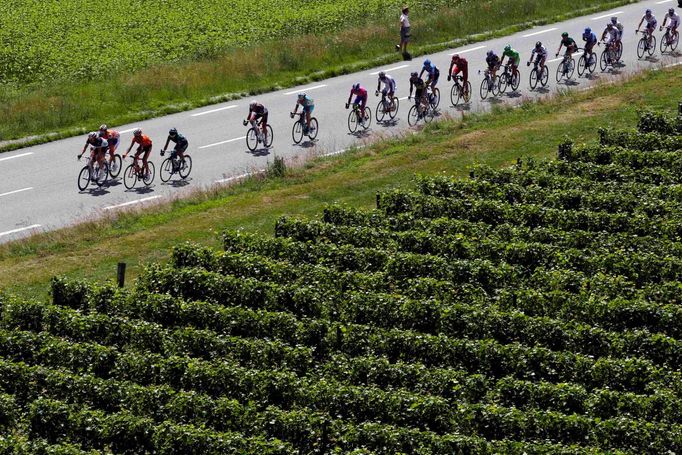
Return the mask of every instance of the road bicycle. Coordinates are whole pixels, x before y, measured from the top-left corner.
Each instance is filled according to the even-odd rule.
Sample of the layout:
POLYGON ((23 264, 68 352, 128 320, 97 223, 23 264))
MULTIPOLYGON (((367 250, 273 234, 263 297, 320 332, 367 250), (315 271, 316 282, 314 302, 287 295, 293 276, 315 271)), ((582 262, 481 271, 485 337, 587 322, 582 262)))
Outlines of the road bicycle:
POLYGON ((431 107, 434 111, 438 108, 440 101, 440 92, 438 88, 432 88, 430 83, 426 87, 426 96, 429 103, 431 107))
POLYGON ((147 161, 148 167, 148 172, 144 172, 144 167, 139 165, 137 161, 142 159, 134 156, 130 156, 133 162, 125 168, 123 179, 124 177, 124 184, 127 189, 131 189, 136 185, 138 180, 142 181, 145 186, 150 186, 154 180, 155 174, 155 165, 149 160, 147 161))
POLYGON ((605 71, 608 66, 614 67, 619 60, 618 55, 618 49, 617 44, 613 43, 605 43, 605 47, 601 54, 599 61, 601 70, 605 71))
MULTIPOLYGON (((424 95, 419 103, 412 106, 408 112, 408 123, 410 126, 414 126, 418 124, 421 119, 426 123, 430 123, 433 119, 435 115, 435 109, 432 104, 428 102, 424 95)), ((407 98, 411 100, 411 97, 407 98)))
POLYGON ((520 84, 520 74, 517 68, 512 71, 513 66, 511 64, 507 64, 503 66, 504 70, 499 76, 499 93, 505 93, 508 87, 511 87, 512 91, 516 91, 520 84))
MULTIPOLYGON (((119 175, 121 171, 122 165, 122 159, 120 154, 115 153, 112 161, 108 163, 109 175, 112 179, 116 179, 119 175)), ((106 159, 110 158, 107 155, 105 158, 106 159)))
POLYGON ((315 117, 311 117, 310 128, 308 128, 306 123, 305 112, 301 112, 297 114, 292 113, 291 111, 290 115, 292 119, 296 115, 300 116, 295 122, 292 128, 292 138, 295 144, 299 144, 302 140, 305 135, 311 140, 315 140, 317 136, 318 132, 318 122, 315 117))
POLYGON ((537 59, 533 64, 534 66, 530 73, 529 78, 529 84, 532 91, 537 87, 538 83, 543 87, 547 86, 548 80, 549 71, 547 66, 543 64, 542 68, 540 68, 539 62, 537 59))
POLYGON ((654 55, 656 47, 656 38, 653 34, 649 37, 647 30, 642 31, 638 31, 635 32, 643 35, 638 42, 637 49, 637 55, 639 59, 643 58, 645 54, 652 56, 654 55))
POLYGON ((575 68, 575 61, 571 54, 570 55, 567 51, 564 55, 563 59, 557 68, 556 77, 557 82, 560 82, 564 77, 567 81, 573 76, 575 68))
MULTIPOLYGON (((185 153, 182 159, 180 159, 176 150, 172 150, 169 157, 162 162, 160 168, 160 178, 163 183, 168 182, 176 172, 184 181, 190 174, 192 169, 192 159, 190 155, 185 153)), ((160 155, 164 156, 166 150, 161 150, 160 155)))
MULTIPOLYGON (((247 132, 246 137, 246 144, 248 149, 252 152, 256 150, 259 144, 263 144, 264 148, 269 148, 272 146, 274 135, 271 125, 267 123, 266 128, 267 133, 264 135, 261 128, 263 119, 261 118, 257 122, 255 127, 251 126, 247 132)), ((248 123, 248 121, 244 121, 245 127, 248 123)))
POLYGON ((463 76, 459 75, 453 76, 453 83, 450 94, 451 102, 453 106, 457 106, 461 100, 466 104, 470 102, 472 89, 470 81, 467 81, 466 86, 464 88, 463 80, 463 76))
MULTIPOLYGON (((377 106, 375 111, 376 113, 376 119, 378 123, 382 123, 384 121, 386 114, 392 120, 396 117, 399 107, 399 99, 394 94, 389 100, 384 92, 382 93, 382 97, 377 106)), ((375 92, 375 96, 379 96, 379 91, 375 92)))
POLYGON ((493 78, 490 70, 486 69, 484 72, 484 77, 481 83, 480 92, 481 97, 484 101, 487 98, 488 94, 491 94, 496 97, 499 93, 499 76, 497 75, 493 78))
POLYGON ((679 41, 679 34, 677 30, 671 33, 671 27, 667 25, 665 33, 661 39, 660 44, 660 50, 662 54, 665 53, 669 50, 671 52, 675 51, 678 45, 679 41))
MULTIPOLYGON (((84 191, 92 181, 99 187, 102 187, 107 181, 109 174, 109 168, 108 163, 104 157, 101 164, 94 158, 93 149, 90 149, 90 155, 86 159, 86 165, 80 170, 77 182, 77 185, 80 191, 84 191)), ((82 157, 82 155, 78 155, 79 161, 82 157)))
POLYGON ((592 51, 588 55, 584 48, 577 51, 584 51, 578 60, 578 64, 577 68, 579 76, 587 75, 588 73, 591 74, 595 71, 597 64, 597 57, 596 53, 592 51))
MULTIPOLYGON (((366 106, 362 110, 359 103, 353 103, 351 112, 349 113, 348 120, 348 128, 351 134, 355 134, 360 126, 363 130, 367 130, 371 124, 371 110, 366 106)), ((348 109, 350 105, 346 103, 346 109, 348 109)))

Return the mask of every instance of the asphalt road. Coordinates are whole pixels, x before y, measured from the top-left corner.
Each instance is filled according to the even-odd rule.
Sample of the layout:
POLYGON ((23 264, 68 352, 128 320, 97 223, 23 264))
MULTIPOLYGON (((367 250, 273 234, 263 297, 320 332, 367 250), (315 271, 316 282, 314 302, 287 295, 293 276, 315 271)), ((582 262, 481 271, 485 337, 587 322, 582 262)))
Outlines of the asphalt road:
MULTIPOLYGON (((403 133, 409 128, 407 123, 409 80, 410 72, 419 70, 425 57, 420 57, 411 62, 404 62, 262 95, 257 98, 269 109, 269 120, 274 130, 274 143, 270 149, 248 152, 244 138, 248 129, 241 124, 248 110, 249 99, 220 104, 128 125, 110 126, 122 133, 121 155, 130 143, 133 128, 139 127, 155 141, 151 159, 157 165, 157 175, 152 186, 126 190, 120 178, 99 189, 91 187, 82 193, 77 189, 77 176, 84 163, 76 161, 76 156, 82 149, 86 137, 76 137, 0 154, 0 242, 7 242, 38 231, 51 230, 98 217, 110 212, 181 196, 193 190, 227 182, 245 174, 265 168, 275 155, 286 157, 340 153, 349 147, 389 135, 403 133), (347 128, 348 111, 344 107, 351 85, 357 80, 371 92, 368 104, 373 112, 378 100, 374 95, 378 71, 385 69, 398 83, 397 96, 402 99, 396 122, 389 125, 377 125, 374 120, 370 129, 362 136, 351 135, 347 128), (187 181, 179 181, 176 176, 166 185, 157 177, 162 158, 158 155, 170 127, 177 127, 190 141, 189 153, 194 157, 194 167, 187 181), (293 121, 288 115, 295 105, 296 93, 306 91, 316 102, 314 114, 320 125, 318 136, 314 142, 304 141, 299 145, 293 144, 291 133, 293 121)), ((636 48, 639 37, 634 31, 646 8, 651 8, 661 24, 668 8, 677 6, 673 0, 645 1, 589 16, 527 30, 513 35, 427 56, 442 70, 439 85, 441 92, 440 112, 455 115, 463 111, 484 111, 499 103, 518 103, 527 98, 547 96, 558 90, 586 90, 598 82, 612 80, 618 75, 677 64, 679 54, 662 56, 658 47, 653 57, 637 59, 636 48), (591 78, 578 77, 577 70, 571 81, 556 84, 555 73, 562 57, 554 58, 563 31, 567 31, 579 42, 584 27, 591 26, 598 37, 612 15, 617 15, 625 27, 623 61, 622 67, 601 72, 599 65, 591 78), (521 53, 521 85, 518 92, 480 101, 479 91, 486 52, 492 48, 499 54, 508 42, 521 53), (473 91, 472 101, 468 106, 452 107, 449 98, 451 84, 445 80, 451 57, 455 52, 467 58, 473 91), (524 64, 537 40, 543 41, 548 49, 549 84, 546 90, 529 90, 529 69, 524 64)), ((598 55, 603 48, 594 47, 598 55)))

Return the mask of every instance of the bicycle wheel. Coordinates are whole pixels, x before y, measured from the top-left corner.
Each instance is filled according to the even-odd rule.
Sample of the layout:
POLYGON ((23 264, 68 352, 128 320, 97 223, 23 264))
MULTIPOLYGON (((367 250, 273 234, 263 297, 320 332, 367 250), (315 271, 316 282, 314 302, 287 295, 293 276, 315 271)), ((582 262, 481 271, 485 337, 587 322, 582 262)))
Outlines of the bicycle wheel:
POLYGON ((303 137, 303 125, 302 121, 298 120, 293 124, 292 131, 292 138, 295 144, 299 144, 302 141, 303 137))
MULTIPOLYGON (((384 109, 383 104, 384 104, 383 100, 380 100, 377 105, 375 110, 375 114, 377 122, 378 124, 382 123, 386 114, 386 112, 384 109)), ((388 101, 387 104, 389 104, 388 101)))
POLYGON ((608 56, 606 48, 601 54, 600 61, 600 67, 602 71, 605 71, 608 63, 608 56))
POLYGON ((148 166, 148 173, 144 174, 143 177, 143 182, 146 186, 150 186, 152 183, 155 177, 155 167, 153 163, 154 162, 149 161, 147 162, 148 166))
POLYGON ((490 90, 490 84, 488 79, 484 78, 481 83, 480 92, 480 93, 482 100, 486 99, 490 90))
POLYGON ((452 106, 456 106, 459 102, 460 98, 460 94, 459 85, 456 83, 454 83, 451 88, 450 97, 452 106))
POLYGON ((430 123, 433 119, 435 116, 436 110, 430 105, 429 104, 423 114, 423 118, 425 123, 430 123))
POLYGON ((616 62, 620 61, 621 57, 622 59, 622 55, 623 49, 622 42, 618 41, 616 46, 615 59, 616 62))
POLYGON ((372 116, 371 109, 366 106, 365 105, 364 112, 364 121, 361 125, 365 131, 366 130, 371 126, 372 116))
POLYGON ((416 105, 413 105, 410 109, 408 113, 408 124, 411 126, 415 126, 418 122, 419 120, 418 115, 418 111, 416 105))
POLYGON ((586 61, 584 53, 579 59, 578 62, 578 66, 577 71, 578 69, 578 75, 581 76, 584 74, 587 66, 587 62, 586 61))
POLYGON ((541 75, 539 79, 542 86, 545 87, 548 83, 549 75, 549 71, 547 65, 543 66, 541 75))
POLYGON ((639 41, 637 47, 637 55, 639 59, 643 58, 644 55, 646 51, 646 47, 647 43, 646 37, 642 37, 639 41))
POLYGON ((265 140, 265 144, 264 144, 266 148, 270 148, 272 146, 274 139, 274 133, 272 128, 270 124, 267 124, 266 129, 267 134, 265 140))
POLYGON ((501 80, 500 76, 496 76, 493 80, 492 90, 492 94, 495 96, 499 95, 501 92, 500 88, 501 80))
POLYGON ((513 74, 511 83, 511 87, 513 91, 514 91, 518 90, 520 83, 520 73, 517 69, 513 74))
POLYGON ((564 74, 564 61, 563 61, 558 65, 556 73, 556 81, 559 82, 560 82, 564 74))
POLYGON ((676 31, 674 34, 672 39, 670 43, 670 47, 671 51, 675 51, 676 50, 679 43, 679 33, 676 31))
POLYGON ((653 56, 654 54, 655 53, 657 40, 655 35, 652 35, 651 38, 651 45, 647 50, 649 56, 653 56))
MULTIPOLYGON (((247 132, 246 139, 246 143, 247 147, 250 151, 254 151, 257 149, 259 141, 258 140, 258 135, 256 129, 252 126, 247 132)), ((163 164, 162 166, 162 171, 163 169, 163 164)))
POLYGON ((567 66, 567 79, 569 79, 573 76, 575 69, 575 60, 572 58, 568 61, 567 66))
POLYGON ((113 161, 109 164, 109 174, 112 179, 113 179, 117 178, 120 173, 122 166, 122 160, 120 155, 115 153, 113 161))
POLYGON ((393 119, 395 118, 399 109, 399 100, 395 95, 392 99, 392 103, 390 107, 389 108, 389 116, 392 120, 393 119))
POLYGON ((355 110, 357 109, 354 109, 350 111, 347 122, 350 133, 353 134, 357 131, 358 125, 358 111, 355 110))
POLYGON ((437 109, 440 103, 440 92, 438 88, 434 88, 432 93, 432 97, 430 99, 430 103, 429 103, 433 109, 437 109))
POLYGON ((313 140, 317 137, 318 131, 318 122, 316 118, 312 116, 310 124, 310 128, 308 132, 308 135, 309 139, 313 140))
POLYGON ((77 181, 77 185, 80 191, 84 191, 89 186, 90 180, 90 172, 89 165, 88 167, 87 165, 83 167, 79 173, 78 179, 77 181))
POLYGON ((507 74, 503 73, 502 75, 498 77, 498 94, 502 94, 506 91, 508 84, 507 74))
POLYGON ((530 73, 529 76, 529 85, 531 90, 533 90, 537 87, 538 81, 538 72, 536 68, 533 68, 530 73))
POLYGON ((190 155, 186 154, 184 156, 184 160, 180 162, 180 165, 179 174, 182 179, 186 179, 190 174, 192 169, 192 158, 190 155))
POLYGON ((168 182, 174 173, 173 168, 173 160, 170 158, 166 158, 162 163, 160 167, 160 178, 163 183, 168 182))
POLYGON ((109 174, 108 164, 105 161, 103 164, 95 163, 93 166, 94 171, 96 180, 97 187, 102 187, 106 182, 108 178, 109 174))
POLYGON ((660 48, 661 54, 663 54, 667 51, 668 45, 669 34, 666 32, 662 38, 660 42, 660 48))
POLYGON ((126 168, 123 176, 124 184, 127 189, 132 189, 137 182, 137 174, 133 164, 129 164, 126 168))

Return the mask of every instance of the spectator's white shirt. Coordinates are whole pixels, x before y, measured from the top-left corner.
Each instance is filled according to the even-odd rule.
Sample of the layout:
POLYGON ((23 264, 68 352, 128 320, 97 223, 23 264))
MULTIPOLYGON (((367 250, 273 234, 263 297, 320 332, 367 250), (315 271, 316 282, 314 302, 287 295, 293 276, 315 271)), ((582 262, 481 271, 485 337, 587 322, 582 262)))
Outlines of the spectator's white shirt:
POLYGON ((403 13, 400 17, 400 22, 402 27, 410 27, 410 25, 408 15, 403 13))

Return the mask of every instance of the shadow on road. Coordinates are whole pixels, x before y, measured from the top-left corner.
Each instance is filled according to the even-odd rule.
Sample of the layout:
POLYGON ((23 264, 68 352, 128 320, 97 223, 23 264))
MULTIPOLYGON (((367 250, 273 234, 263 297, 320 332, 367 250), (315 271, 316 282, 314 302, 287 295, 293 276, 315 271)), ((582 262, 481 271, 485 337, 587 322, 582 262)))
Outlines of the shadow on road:
POLYGON ((393 127, 398 125, 399 121, 398 119, 388 119, 390 120, 385 120, 381 122, 377 122, 377 125, 384 127, 384 128, 393 127))
POLYGON ((192 179, 188 177, 187 179, 172 180, 166 183, 166 184, 175 188, 180 188, 189 185, 192 179))
POLYGON ((126 192, 131 192, 142 195, 147 194, 154 192, 153 186, 142 186, 144 187, 140 187, 129 189, 131 190, 126 190, 126 192))
POLYGON ((547 87, 537 87, 534 91, 534 92, 542 94, 545 94, 550 92, 550 89, 547 87))
POLYGON ((318 140, 313 140, 307 139, 309 140, 304 141, 299 144, 292 143, 292 146, 296 146, 297 145, 304 148, 310 148, 315 146, 317 141, 318 140))
POLYGON ((515 91, 514 92, 506 93, 505 95, 509 98, 517 98, 522 96, 523 95, 519 92, 515 91))
POLYGON ((453 106, 450 107, 452 107, 458 111, 462 112, 465 111, 470 111, 471 109, 471 107, 469 103, 465 104, 453 106))
POLYGON ((246 151, 247 154, 251 154, 252 156, 257 157, 269 156, 270 152, 269 148, 261 148, 253 151, 246 151))
POLYGON ((87 194, 91 196, 98 197, 106 195, 111 193, 110 192, 107 185, 107 187, 95 187, 89 188, 83 191, 80 191, 81 194, 87 194))

